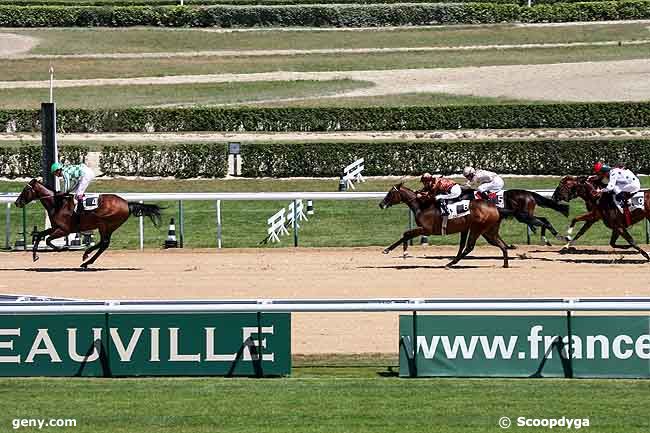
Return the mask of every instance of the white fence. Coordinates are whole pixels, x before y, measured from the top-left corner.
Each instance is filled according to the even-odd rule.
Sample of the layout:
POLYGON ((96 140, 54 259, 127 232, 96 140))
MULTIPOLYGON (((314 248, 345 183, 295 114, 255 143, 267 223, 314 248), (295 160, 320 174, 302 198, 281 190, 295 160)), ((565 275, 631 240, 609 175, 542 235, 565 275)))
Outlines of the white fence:
POLYGON ((364 169, 364 159, 362 158, 357 160, 351 164, 345 167, 343 171, 344 173, 343 179, 346 183, 347 188, 355 189, 353 181, 362 182, 366 182, 361 173, 364 169))
MULTIPOLYGON (((256 193, 113 193, 129 201, 155 202, 160 201, 177 201, 179 205, 179 245, 183 247, 184 231, 184 214, 183 201, 213 201, 216 206, 217 245, 220 249, 222 245, 222 218, 221 209, 222 201, 281 201, 288 200, 292 201, 307 200, 377 200, 385 198, 386 192, 260 192, 256 193)), ((0 193, 0 204, 6 204, 6 223, 5 246, 9 248, 10 230, 10 207, 18 197, 19 193, 0 193)), ((140 217, 139 232, 141 250, 144 244, 144 230, 143 217, 140 217)), ((532 191, 547 197, 552 196, 553 190, 547 189, 532 191)))
POLYGON ((640 312, 650 311, 650 297, 612 297, 607 298, 430 298, 330 299, 241 299, 209 300, 122 300, 96 301, 22 301, 0 302, 0 314, 82 313, 201 313, 224 312, 281 312, 286 313, 301 312, 490 312, 578 312, 601 311, 640 312))

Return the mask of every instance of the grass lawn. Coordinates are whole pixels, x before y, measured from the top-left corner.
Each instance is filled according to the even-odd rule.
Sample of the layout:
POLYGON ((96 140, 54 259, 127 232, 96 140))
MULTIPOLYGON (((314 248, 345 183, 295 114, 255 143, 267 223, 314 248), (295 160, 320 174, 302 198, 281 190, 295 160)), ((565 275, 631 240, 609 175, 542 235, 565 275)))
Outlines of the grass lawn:
MULTIPOLYGON (((509 416, 515 424, 517 417, 538 418, 588 418, 590 426, 584 430, 595 433, 645 433, 650 429, 645 402, 650 396, 650 388, 644 380, 470 379, 402 379, 390 376, 386 364, 370 366, 336 368, 295 366, 291 378, 267 379, 179 378, 97 379, 62 378, 0 379, 0 390, 5 396, 0 422, 3 431, 12 431, 12 419, 76 419, 77 426, 57 430, 84 433, 114 433, 311 432, 395 432, 484 433, 501 431, 497 423, 502 416, 509 416)), ((513 431, 547 431, 537 428, 512 426, 513 431)), ((25 432, 37 432, 37 428, 21 428, 25 432)))
MULTIPOLYGON (((403 204, 386 210, 378 209, 378 200, 356 201, 318 201, 314 203, 316 213, 303 223, 299 232, 301 246, 315 247, 338 246, 386 246, 399 238, 408 227, 408 210, 403 204)), ((126 180, 96 181, 91 185, 90 192, 240 192, 281 191, 337 191, 338 180, 256 180, 221 180, 177 181, 173 180, 139 181, 126 180)), ((222 201, 223 247, 256 247, 266 235, 266 219, 289 203, 285 201, 222 201)), ((184 202, 184 222, 185 247, 216 247, 216 219, 215 202, 184 202)), ((162 228, 157 229, 146 220, 145 225, 145 246, 153 248, 161 247, 166 237, 169 218, 176 218, 178 231, 178 202, 158 203, 166 207, 162 228)), ((138 218, 131 218, 113 236, 111 248, 138 248, 138 218)), ((558 177, 518 178, 506 179, 506 188, 551 189, 557 187, 558 177)), ((507 241, 520 245, 526 243, 526 226, 508 219, 502 226, 501 235, 507 241)), ((598 222, 578 243, 584 245, 608 245, 610 232, 598 222)), ((33 204, 27 207, 27 223, 28 233, 36 224, 42 229, 45 216, 39 205, 33 204)), ((371 180, 358 186, 357 191, 388 191, 395 181, 383 180, 371 180)), ((538 214, 546 216, 561 233, 565 231, 568 220, 554 211, 538 208, 538 214)), ((22 211, 11 206, 11 243, 15 241, 18 232, 22 231, 22 211)), ((429 237, 431 244, 457 244, 458 235, 429 237)), ((0 182, 0 192, 23 190, 24 182, 0 182)), ((630 231, 640 243, 645 242, 644 226, 641 222, 630 231)), ((571 216, 585 212, 584 204, 578 199, 571 204, 571 216)), ((269 244, 266 248, 292 246, 292 236, 282 238, 281 244, 269 244)), ((643 187, 650 187, 650 177, 641 177, 643 187)), ((406 184, 413 188, 419 187, 416 179, 406 184)))
POLYGON ((512 44, 587 42, 638 40, 650 38, 650 33, 646 24, 640 23, 631 24, 571 25, 556 27, 522 27, 510 25, 486 26, 460 26, 433 28, 374 29, 367 31, 345 30, 336 31, 302 30, 287 31, 283 30, 212 32, 201 29, 123 28, 116 29, 106 28, 24 29, 10 31, 40 39, 39 44, 32 50, 31 54, 77 54, 163 52, 188 52, 218 50, 263 50, 272 49, 377 48, 449 46, 512 44))
POLYGON ((471 66, 542 64, 593 61, 606 61, 650 58, 650 44, 636 45, 519 49, 462 50, 438 52, 400 52, 357 54, 326 54, 224 57, 216 56, 122 59, 2 59, 2 81, 47 80, 50 65, 54 66, 56 79, 107 78, 196 74, 241 73, 284 71, 324 71, 448 68, 471 66))
MULTIPOLYGON (((299 97, 313 97, 341 92, 371 86, 370 82, 343 80, 317 81, 267 81, 171 85, 121 85, 56 88, 56 103, 67 108, 125 108, 173 104, 188 105, 203 105, 233 103, 244 103, 248 101, 277 99, 299 97)), ((38 109, 43 100, 47 100, 50 91, 46 89, 0 89, 0 109, 38 109)))

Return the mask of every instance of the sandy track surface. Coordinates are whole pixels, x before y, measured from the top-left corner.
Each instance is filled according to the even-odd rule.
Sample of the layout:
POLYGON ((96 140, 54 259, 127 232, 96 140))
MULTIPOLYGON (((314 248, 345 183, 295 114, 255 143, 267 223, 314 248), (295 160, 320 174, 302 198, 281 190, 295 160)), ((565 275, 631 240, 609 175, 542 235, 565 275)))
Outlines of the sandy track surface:
POLYGON ((38 44, 38 40, 37 38, 9 33, 0 33, 0 57, 7 57, 29 52, 32 48, 38 44))
MULTIPOLYGON (((59 141, 64 143, 68 141, 81 142, 85 141, 100 142, 127 141, 168 142, 191 142, 236 140, 244 142, 255 141, 285 142, 290 140, 309 141, 332 140, 357 140, 361 141, 374 140, 392 140, 397 139, 412 140, 425 139, 462 140, 510 139, 569 138, 635 138, 650 137, 650 128, 634 128, 632 129, 537 129, 521 130, 493 129, 421 131, 378 131, 304 132, 279 133, 219 132, 162 133, 141 134, 135 133, 110 133, 94 134, 88 133, 58 134, 59 141)), ((0 133, 0 141, 41 141, 40 133, 0 133)))
MULTIPOLYGON (((478 248, 471 259, 463 261, 459 269, 448 270, 443 267, 456 250, 452 247, 414 247, 414 258, 404 260, 396 255, 383 255, 380 248, 177 250, 139 252, 131 251, 109 251, 92 271, 80 272, 78 268, 82 253, 42 254, 39 262, 33 263, 28 253, 0 253, 0 293, 16 293, 98 299, 281 298, 457 297, 650 296, 650 267, 633 254, 612 254, 608 248, 599 248, 588 254, 559 255, 556 249, 536 247, 521 248, 514 254, 524 254, 528 258, 512 260, 512 269, 502 269, 496 248, 478 248)), ((389 313, 293 314, 293 353, 396 352, 397 314, 389 313)))
MULTIPOLYGON (((650 99, 650 59, 606 62, 588 62, 542 65, 518 65, 456 68, 388 70, 314 72, 277 72, 245 74, 180 75, 176 76, 73 80, 57 80, 56 87, 65 87, 120 85, 174 84, 304 80, 326 80, 349 79, 373 82, 374 86, 335 94, 329 97, 348 97, 373 96, 425 92, 542 100, 585 101, 616 101, 620 100, 639 101, 650 99)), ((33 81, 11 82, 0 82, 0 88, 45 88, 49 86, 49 81, 33 81)))

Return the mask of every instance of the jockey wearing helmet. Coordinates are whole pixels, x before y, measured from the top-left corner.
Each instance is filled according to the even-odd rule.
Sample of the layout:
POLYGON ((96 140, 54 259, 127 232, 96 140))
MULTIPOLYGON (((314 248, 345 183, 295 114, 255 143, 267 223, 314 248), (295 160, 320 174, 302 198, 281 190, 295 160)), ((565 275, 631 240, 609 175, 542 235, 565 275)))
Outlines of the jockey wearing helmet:
POLYGON ((607 185, 602 191, 611 193, 622 203, 623 207, 627 207, 629 198, 640 190, 640 181, 631 171, 622 167, 613 168, 601 162, 594 163, 593 171, 599 179, 605 179, 608 181, 607 185))
POLYGON ((480 193, 483 198, 487 199, 489 193, 495 193, 503 189, 504 185, 503 179, 495 173, 490 171, 479 169, 477 170, 470 166, 466 166, 463 171, 463 175, 467 180, 467 186, 476 189, 480 193))
POLYGON ((62 178, 63 182, 61 189, 61 193, 66 194, 73 194, 75 202, 75 212, 79 213, 84 197, 85 192, 89 185, 95 176, 94 172, 84 164, 72 165, 67 165, 65 166, 58 162, 55 162, 51 167, 51 173, 56 176, 62 178))
POLYGON ((431 174, 426 173, 421 176, 421 181, 424 185, 422 189, 418 191, 416 197, 424 202, 433 199, 437 202, 443 215, 448 215, 447 202, 457 198, 461 195, 462 191, 459 185, 453 181, 442 176, 434 178, 431 174))

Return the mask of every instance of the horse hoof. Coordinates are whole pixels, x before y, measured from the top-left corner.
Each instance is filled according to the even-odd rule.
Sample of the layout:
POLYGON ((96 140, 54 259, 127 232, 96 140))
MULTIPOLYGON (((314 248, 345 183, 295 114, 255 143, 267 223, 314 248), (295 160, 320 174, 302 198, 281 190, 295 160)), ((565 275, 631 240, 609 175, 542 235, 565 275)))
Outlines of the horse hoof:
POLYGON ((39 256, 34 256, 33 258, 33 262, 35 262, 39 260, 39 256))
POLYGON ((509 250, 513 250, 517 248, 515 245, 507 245, 507 249, 509 250))
POLYGON ((412 257, 410 254, 406 253, 405 252, 402 256, 403 259, 406 259, 412 257))
POLYGON ((87 270, 88 266, 88 264, 84 263, 80 265, 80 268, 84 270, 87 270))
POLYGON ((389 254, 390 251, 387 249, 386 249, 381 252, 384 254, 389 254))

